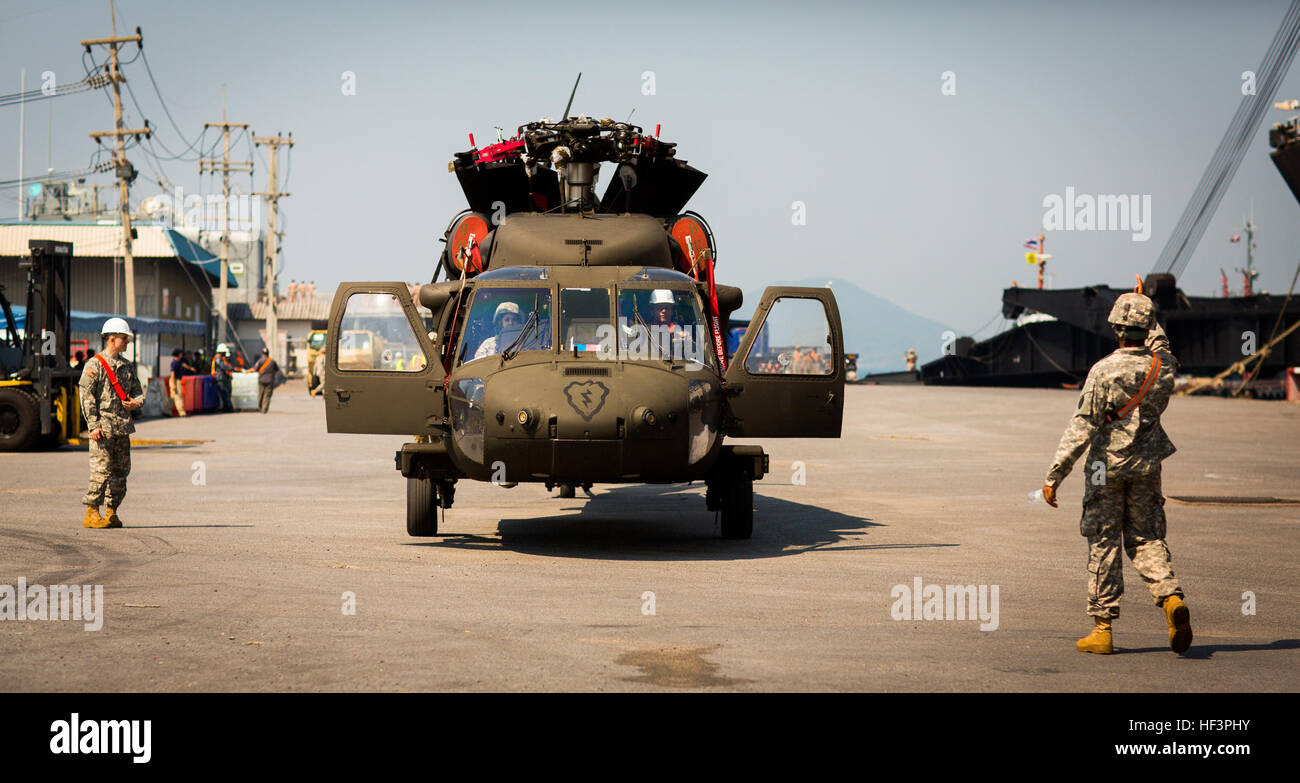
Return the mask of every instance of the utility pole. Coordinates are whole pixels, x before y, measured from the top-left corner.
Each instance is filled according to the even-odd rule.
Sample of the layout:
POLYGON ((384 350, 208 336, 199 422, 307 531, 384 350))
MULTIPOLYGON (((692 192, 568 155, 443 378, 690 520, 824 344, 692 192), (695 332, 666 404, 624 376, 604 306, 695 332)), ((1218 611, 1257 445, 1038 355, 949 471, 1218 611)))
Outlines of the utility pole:
POLYGON ((20 110, 18 157, 18 217, 19 221, 25 220, 24 199, 24 184, 23 180, 24 166, 25 109, 25 67, 20 72, 20 110))
POLYGON ((268 191, 254 194, 262 196, 267 200, 269 207, 267 227, 267 261, 269 269, 266 277, 265 286, 268 306, 266 321, 266 331, 268 347, 276 361, 282 363, 287 362, 287 357, 279 356, 278 327, 275 284, 277 273, 277 262, 279 239, 277 231, 278 199, 292 194, 278 191, 277 172, 278 156, 281 146, 293 147, 292 132, 285 137, 278 133, 274 136, 252 136, 255 145, 270 147, 268 182, 268 191))
POLYGON ((126 136, 150 137, 151 131, 146 120, 146 127, 138 129, 124 129, 120 86, 124 80, 119 67, 119 44, 134 42, 142 48, 142 35, 138 26, 134 36, 120 36, 116 34, 115 12, 110 1, 110 10, 112 22, 112 36, 105 38, 84 40, 80 43, 89 52, 91 46, 104 45, 109 48, 111 68, 109 78, 113 87, 114 119, 114 130, 89 133, 98 145, 103 137, 113 137, 115 141, 115 166, 120 192, 120 217, 123 234, 123 251, 126 301, 125 305, 126 315, 132 317, 136 315, 134 269, 132 250, 132 233, 129 210, 129 186, 136 176, 136 171, 126 159, 124 146, 126 136))
POLYGON ((222 215, 221 256, 219 290, 219 297, 213 314, 219 317, 217 342, 225 341, 228 331, 227 283, 230 239, 229 234, 229 175, 231 171, 252 171, 252 161, 230 162, 230 128, 248 128, 246 123, 231 123, 226 121, 226 111, 225 88, 223 83, 222 98, 222 121, 218 123, 205 123, 205 127, 216 127, 221 129, 223 138, 223 156, 221 160, 211 159, 199 159, 199 173, 221 171, 223 200, 222 215))

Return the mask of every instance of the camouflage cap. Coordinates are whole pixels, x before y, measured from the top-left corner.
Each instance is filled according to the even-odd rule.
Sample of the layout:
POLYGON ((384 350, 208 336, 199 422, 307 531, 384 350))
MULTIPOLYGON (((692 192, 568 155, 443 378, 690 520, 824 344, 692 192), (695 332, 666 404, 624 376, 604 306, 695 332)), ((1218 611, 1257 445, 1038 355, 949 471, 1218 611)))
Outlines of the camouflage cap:
POLYGON ((1140 293, 1125 293, 1118 298, 1108 317, 1108 322, 1117 326, 1130 327, 1149 330, 1154 322, 1154 304, 1151 299, 1140 293))

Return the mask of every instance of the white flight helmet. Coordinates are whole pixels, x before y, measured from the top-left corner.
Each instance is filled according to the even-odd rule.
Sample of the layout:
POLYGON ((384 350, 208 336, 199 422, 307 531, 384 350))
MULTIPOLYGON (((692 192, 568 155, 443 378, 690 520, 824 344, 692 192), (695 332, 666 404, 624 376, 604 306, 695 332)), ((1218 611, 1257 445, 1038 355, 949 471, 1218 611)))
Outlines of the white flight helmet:
POLYGON ((666 289, 655 289, 652 293, 650 303, 652 305, 666 304, 671 305, 675 304, 674 298, 672 292, 666 289))
POLYGON ((114 317, 107 320, 103 325, 101 331, 101 335, 122 334, 130 337, 134 335, 129 325, 124 318, 114 317))

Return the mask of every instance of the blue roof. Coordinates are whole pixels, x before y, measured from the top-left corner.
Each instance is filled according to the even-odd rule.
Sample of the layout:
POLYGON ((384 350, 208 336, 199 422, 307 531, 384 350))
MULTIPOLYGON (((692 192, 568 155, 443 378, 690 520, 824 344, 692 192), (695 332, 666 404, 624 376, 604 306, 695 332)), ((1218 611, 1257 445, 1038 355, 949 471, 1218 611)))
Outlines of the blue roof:
MULTIPOLYGON (((220 277, 220 259, 193 241, 173 229, 165 229, 164 232, 175 250, 178 257, 202 268, 208 275, 219 283, 220 277)), ((227 282, 229 287, 238 287, 238 282, 227 266, 227 282)))
MULTIPOLYGON (((124 318, 136 334, 175 334, 201 336, 206 335, 206 325, 202 322, 197 322, 141 317, 115 316, 111 314, 74 310, 70 312, 72 332, 98 333, 107 319, 114 317, 124 318)), ((25 329, 25 307, 18 305, 11 306, 15 321, 15 328, 25 329)), ((4 328, 3 318, 0 314, 0 328, 4 328)))

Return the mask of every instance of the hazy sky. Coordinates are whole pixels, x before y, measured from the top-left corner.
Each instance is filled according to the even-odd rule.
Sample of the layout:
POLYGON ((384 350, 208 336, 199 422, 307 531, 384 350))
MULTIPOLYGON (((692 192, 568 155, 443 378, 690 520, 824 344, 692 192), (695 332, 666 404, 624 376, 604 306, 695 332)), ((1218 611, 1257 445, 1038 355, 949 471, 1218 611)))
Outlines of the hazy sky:
MULTIPOLYGON (((1039 230, 1049 194, 1138 194, 1152 197, 1151 237, 1136 243, 1128 231, 1050 231, 1047 246, 1054 285, 1123 284, 1150 270, 1240 101, 1243 70, 1255 70, 1285 11, 1286 2, 1200 3, 727 3, 604 3, 231 2, 208 4, 127 0, 117 3, 119 32, 143 27, 145 50, 172 114, 190 140, 220 115, 221 83, 227 83, 229 120, 250 123, 258 134, 292 131, 296 141, 287 188, 284 281, 309 278, 328 289, 341 280, 428 279, 446 223, 465 203, 447 163, 473 131, 480 145, 542 115, 558 118, 577 71, 584 72, 573 112, 631 120, 679 144, 679 156, 710 175, 690 205, 709 219, 718 238, 720 279, 749 289, 775 279, 824 274, 848 279, 919 314, 970 332, 999 311, 1001 288, 1035 279, 1020 243, 1039 230), (794 201, 806 204, 807 224, 791 224, 794 201), (954 72, 956 95, 942 95, 944 71, 954 72), (355 74, 355 95, 343 95, 343 72, 355 74), (644 72, 653 71, 655 95, 643 95, 644 72)), ((1217 292, 1220 265, 1239 289, 1244 247, 1227 243, 1254 201, 1261 288, 1285 292, 1300 252, 1300 208, 1267 157, 1266 126, 1288 115, 1271 109, 1180 284, 1192 294, 1217 292)), ((79 40, 109 34, 108 0, 5 0, 0 15, 0 93, 17 92, 21 67, 33 88, 46 70, 68 83, 83 77, 79 40)), ((26 167, 28 174, 45 169, 51 110, 54 170, 84 168, 95 149, 86 132, 110 128, 112 113, 102 95, 81 94, 27 106, 26 167)), ((144 112, 168 148, 182 150, 139 61, 124 68, 144 112)), ((0 108, 0 180, 17 177, 18 109, 0 108)), ((191 193, 200 188, 196 162, 163 161, 166 176, 191 193)), ((130 157, 143 174, 133 193, 152 196, 147 158, 137 150, 130 157)), ((1292 72, 1276 98, 1300 98, 1300 76, 1292 72)), ((16 215, 15 190, 0 190, 0 213, 16 215)), ((259 159, 255 185, 263 190, 267 173, 259 159)))

